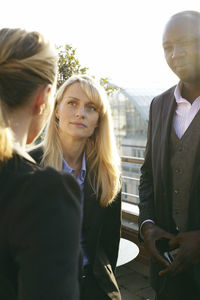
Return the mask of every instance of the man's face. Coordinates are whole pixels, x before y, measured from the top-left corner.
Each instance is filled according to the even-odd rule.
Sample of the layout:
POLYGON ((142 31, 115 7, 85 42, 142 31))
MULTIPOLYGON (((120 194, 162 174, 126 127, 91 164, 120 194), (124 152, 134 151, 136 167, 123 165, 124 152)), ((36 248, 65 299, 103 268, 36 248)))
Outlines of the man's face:
POLYGON ((163 46, 166 60, 169 66, 176 75, 184 82, 192 83, 200 81, 200 21, 195 17, 191 15, 185 15, 172 18, 168 23, 165 29, 163 37, 163 46))

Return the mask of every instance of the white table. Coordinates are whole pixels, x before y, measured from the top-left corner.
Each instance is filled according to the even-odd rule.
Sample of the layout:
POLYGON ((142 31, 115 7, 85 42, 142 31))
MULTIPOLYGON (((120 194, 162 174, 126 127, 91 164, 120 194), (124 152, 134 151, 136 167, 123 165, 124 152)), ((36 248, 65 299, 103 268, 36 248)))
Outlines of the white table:
POLYGON ((135 258, 136 258, 139 253, 139 249, 137 245, 131 241, 130 241, 126 239, 122 238, 120 239, 119 250, 117 263, 117 267, 118 267, 129 262, 135 258))

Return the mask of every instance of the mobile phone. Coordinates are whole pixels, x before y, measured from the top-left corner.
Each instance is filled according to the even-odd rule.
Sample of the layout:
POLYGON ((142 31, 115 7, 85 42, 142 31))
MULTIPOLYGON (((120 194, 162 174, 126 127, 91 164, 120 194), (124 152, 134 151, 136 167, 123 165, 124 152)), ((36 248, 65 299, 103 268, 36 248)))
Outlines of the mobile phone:
POLYGON ((162 254, 171 265, 178 251, 178 248, 168 251, 166 251, 162 254))
POLYGON ((156 246, 162 256, 171 264, 173 261, 178 251, 178 248, 171 250, 170 251, 169 244, 169 239, 163 238, 161 239, 156 241, 156 246))

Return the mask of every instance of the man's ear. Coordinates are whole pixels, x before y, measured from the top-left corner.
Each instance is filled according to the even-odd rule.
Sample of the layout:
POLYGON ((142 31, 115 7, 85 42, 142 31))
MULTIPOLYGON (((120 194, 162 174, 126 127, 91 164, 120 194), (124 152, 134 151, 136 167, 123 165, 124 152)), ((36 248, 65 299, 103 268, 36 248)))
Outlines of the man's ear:
POLYGON ((46 86, 41 88, 38 92, 36 96, 36 98, 34 106, 34 111, 36 115, 41 115, 44 111, 48 103, 49 96, 51 91, 51 86, 50 84, 46 86))

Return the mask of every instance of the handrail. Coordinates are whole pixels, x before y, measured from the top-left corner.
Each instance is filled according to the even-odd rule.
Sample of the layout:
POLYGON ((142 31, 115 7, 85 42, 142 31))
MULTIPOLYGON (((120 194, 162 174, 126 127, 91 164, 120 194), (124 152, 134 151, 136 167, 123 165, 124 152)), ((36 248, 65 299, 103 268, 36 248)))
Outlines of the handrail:
POLYGON ((124 192, 122 192, 122 194, 128 196, 133 197, 139 199, 139 196, 137 195, 124 192))
MULTIPOLYGON (((144 158, 137 157, 125 156, 121 156, 121 162, 125 162, 133 164, 139 164, 139 165, 143 164, 144 160, 144 158)), ((129 203, 131 205, 137 206, 137 204, 139 200, 139 196, 137 194, 123 191, 122 194, 122 196, 123 194, 126 198, 127 196, 135 199, 137 201, 132 203, 132 200, 131 202, 124 200, 125 203, 129 203)), ((122 175, 122 179, 124 180, 129 179, 127 180, 132 180, 136 182, 139 182, 139 178, 132 177, 128 176, 122 175)))
POLYGON ((139 179, 138 178, 130 177, 122 175, 121 177, 125 179, 134 180, 135 181, 139 181, 139 179))
POLYGON ((143 164, 144 160, 144 158, 135 157, 125 156, 121 156, 121 161, 124 162, 132 163, 139 164, 143 164))

